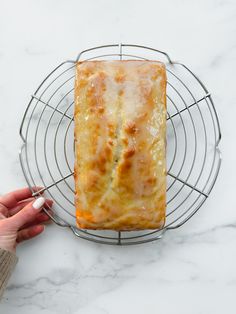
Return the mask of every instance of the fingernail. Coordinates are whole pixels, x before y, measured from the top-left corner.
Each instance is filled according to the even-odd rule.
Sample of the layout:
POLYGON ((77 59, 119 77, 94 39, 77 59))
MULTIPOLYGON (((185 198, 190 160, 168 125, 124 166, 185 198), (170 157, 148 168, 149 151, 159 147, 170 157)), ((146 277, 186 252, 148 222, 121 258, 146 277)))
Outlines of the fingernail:
POLYGON ((34 209, 38 209, 42 207, 43 206, 45 202, 45 198, 44 197, 40 197, 36 199, 32 205, 32 206, 34 209))

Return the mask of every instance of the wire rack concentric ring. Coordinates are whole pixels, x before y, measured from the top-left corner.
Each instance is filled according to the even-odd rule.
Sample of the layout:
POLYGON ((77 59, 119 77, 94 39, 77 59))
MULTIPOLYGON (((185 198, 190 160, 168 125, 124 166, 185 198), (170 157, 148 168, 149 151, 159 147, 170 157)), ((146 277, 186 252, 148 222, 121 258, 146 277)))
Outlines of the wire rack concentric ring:
POLYGON ((132 245, 160 239, 167 230, 178 228, 190 219, 198 210, 208 197, 217 179, 221 163, 221 156, 219 146, 221 134, 219 121, 212 97, 205 86, 195 74, 184 64, 177 62, 173 62, 167 53, 150 47, 130 44, 113 44, 95 47, 82 51, 75 60, 68 60, 57 66, 43 81, 32 96, 24 114, 20 128, 20 135, 23 141, 20 153, 20 161, 23 173, 28 185, 32 191, 34 186, 42 186, 42 189, 33 195, 37 196, 42 193, 55 201, 50 211, 44 209, 54 222, 60 226, 70 228, 77 237, 104 244, 132 245), (167 71, 167 206, 166 223, 163 229, 122 232, 78 229, 75 220, 73 171, 74 165, 74 90, 75 68, 76 62, 80 60, 97 60, 118 60, 133 59, 148 60, 159 60, 165 63, 167 71))

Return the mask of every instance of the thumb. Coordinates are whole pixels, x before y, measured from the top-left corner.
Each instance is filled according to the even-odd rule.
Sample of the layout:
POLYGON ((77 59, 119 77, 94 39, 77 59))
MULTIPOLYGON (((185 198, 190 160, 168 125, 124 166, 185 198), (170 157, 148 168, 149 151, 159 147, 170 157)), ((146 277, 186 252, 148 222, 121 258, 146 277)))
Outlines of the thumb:
POLYGON ((43 204, 44 206, 45 200, 43 197, 40 197, 28 204, 21 210, 9 219, 11 219, 11 220, 18 229, 27 223, 33 220, 36 216, 42 209, 43 204))

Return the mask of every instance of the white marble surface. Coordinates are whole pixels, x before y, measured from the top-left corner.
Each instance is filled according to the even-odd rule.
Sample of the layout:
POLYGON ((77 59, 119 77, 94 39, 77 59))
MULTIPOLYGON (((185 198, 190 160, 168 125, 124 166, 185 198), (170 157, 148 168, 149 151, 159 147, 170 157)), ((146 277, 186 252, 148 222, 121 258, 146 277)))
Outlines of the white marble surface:
POLYGON ((20 259, 0 306, 0 314, 77 313, 83 314, 154 313, 208 314, 227 313, 235 313, 236 273, 236 203, 235 198, 236 188, 235 179, 236 167, 235 128, 236 106, 235 96, 236 38, 236 1, 202 0, 197 1, 177 0, 116 1, 36 0, 7 1, 1 0, 0 5, 0 153, 0 192, 3 193, 25 184, 18 160, 18 150, 21 144, 18 134, 19 124, 29 96, 49 70, 65 59, 74 58, 81 49, 99 44, 118 42, 132 42, 152 46, 169 52, 172 57, 186 63, 201 77, 213 95, 222 126, 223 139, 220 146, 223 154, 223 162, 219 178, 211 195, 197 215, 180 229, 167 233, 163 240, 146 245, 127 247, 118 247, 98 245, 77 239, 67 230, 51 225, 40 237, 19 247, 17 253, 20 259))

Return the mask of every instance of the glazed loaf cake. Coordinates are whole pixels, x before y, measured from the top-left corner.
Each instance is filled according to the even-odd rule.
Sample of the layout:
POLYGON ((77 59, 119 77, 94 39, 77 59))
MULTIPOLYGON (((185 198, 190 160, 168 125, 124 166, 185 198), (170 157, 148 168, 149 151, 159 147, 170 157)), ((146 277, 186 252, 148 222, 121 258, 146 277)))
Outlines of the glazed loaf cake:
POLYGON ((129 230, 152 229, 161 228, 165 221, 166 195, 166 161, 165 154, 166 132, 166 73, 164 64, 156 61, 148 61, 129 60, 125 61, 90 61, 78 62, 76 66, 75 95, 75 110, 74 114, 75 128, 75 203, 78 228, 93 229, 129 230))

